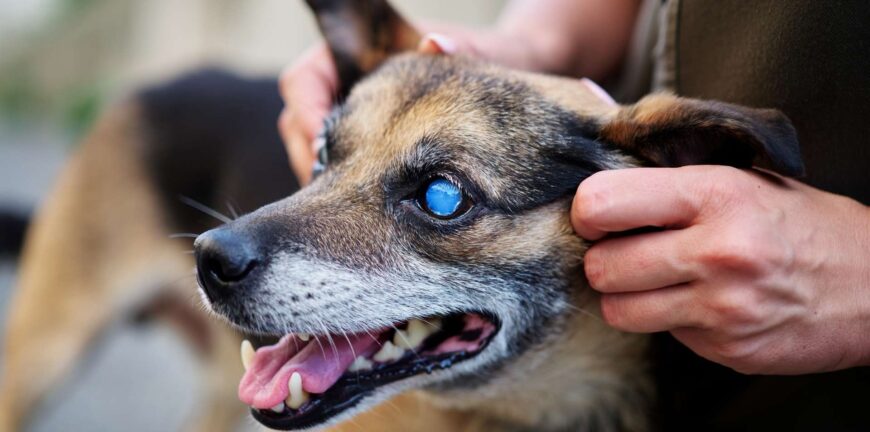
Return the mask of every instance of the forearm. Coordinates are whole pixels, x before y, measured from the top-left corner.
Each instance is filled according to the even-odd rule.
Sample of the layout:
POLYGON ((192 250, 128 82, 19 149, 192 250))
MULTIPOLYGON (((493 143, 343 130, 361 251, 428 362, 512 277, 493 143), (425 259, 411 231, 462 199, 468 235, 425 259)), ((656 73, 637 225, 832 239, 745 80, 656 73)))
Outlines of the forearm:
POLYGON ((534 68, 544 71, 574 76, 584 76, 599 80, 609 77, 621 63, 630 41, 640 4, 639 0, 512 0, 506 7, 497 25, 498 30, 530 44, 534 54, 531 60, 537 63, 534 68))

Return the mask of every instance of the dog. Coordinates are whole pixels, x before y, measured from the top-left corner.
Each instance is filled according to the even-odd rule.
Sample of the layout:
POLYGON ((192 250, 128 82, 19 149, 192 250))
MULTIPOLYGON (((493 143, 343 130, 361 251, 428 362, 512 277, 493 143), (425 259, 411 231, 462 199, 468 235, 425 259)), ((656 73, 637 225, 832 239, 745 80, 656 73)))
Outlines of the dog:
POLYGON ((111 329, 124 325, 153 322, 167 322, 183 336, 203 363, 204 400, 199 403, 198 418, 190 420, 190 430, 231 431, 246 412, 236 399, 236 383, 226 377, 242 374, 238 359, 239 334, 212 321, 195 301, 189 237, 223 222, 201 210, 228 221, 211 208, 248 211, 293 193, 299 185, 288 169, 275 122, 282 106, 274 78, 244 79, 214 68, 189 74, 169 83, 149 87, 117 102, 97 123, 61 174, 56 186, 31 223, 22 254, 18 283, 11 302, 4 343, 2 386, 0 390, 0 431, 22 430, 46 395, 56 392, 86 361, 111 329))
POLYGON ((515 71, 471 59, 413 53, 420 35, 383 1, 308 0, 335 59, 341 83, 339 101, 322 134, 318 178, 302 191, 290 176, 273 126, 280 106, 273 83, 249 83, 213 71, 140 93, 108 112, 69 166, 29 234, 6 342, 0 417, 4 430, 16 430, 37 401, 70 371, 109 325, 136 315, 174 322, 203 356, 211 389, 194 426, 200 430, 229 430, 244 410, 238 394, 258 421, 273 429, 398 430, 679 430, 691 427, 708 430, 861 424, 860 389, 831 385, 835 380, 744 377, 694 356, 665 335, 646 336, 617 332, 598 319, 597 297, 584 280, 581 260, 587 244, 573 233, 567 217, 571 198, 580 181, 597 171, 637 166, 729 165, 740 168, 759 166, 793 177, 803 172, 796 133, 780 112, 658 94, 628 106, 614 105, 588 82, 515 71), (195 258, 185 254, 190 245, 168 236, 213 228, 197 208, 226 223, 195 238, 195 258), (219 324, 191 303, 191 267, 195 261, 204 304, 226 323, 219 324), (809 389, 825 389, 837 403, 829 405, 796 398, 809 389), (230 202, 247 211, 277 201, 232 221, 214 212, 230 202), (794 412, 815 412, 825 423, 814 423, 794 412))
MULTIPOLYGON (((257 420, 270 428, 292 430, 334 425, 410 389, 422 389, 430 404, 465 412, 459 430, 645 430, 654 398, 646 337, 619 333, 596 319, 596 296, 583 280, 582 259, 586 244, 573 233, 567 217, 573 192, 581 181, 597 171, 630 167, 717 164, 746 168, 759 164, 784 175, 799 176, 803 170, 795 131, 782 113, 654 94, 631 106, 619 107, 600 97, 587 83, 516 71, 466 58, 413 54, 420 36, 385 3, 309 1, 331 49, 347 96, 325 121, 319 163, 325 169, 308 188, 197 237, 195 244, 199 283, 208 308, 236 328, 270 341, 258 348, 245 344, 241 353, 247 370, 238 392, 257 420), (362 27, 367 33, 348 35, 362 27)), ((379 424, 376 430, 442 430, 426 423, 379 424)))

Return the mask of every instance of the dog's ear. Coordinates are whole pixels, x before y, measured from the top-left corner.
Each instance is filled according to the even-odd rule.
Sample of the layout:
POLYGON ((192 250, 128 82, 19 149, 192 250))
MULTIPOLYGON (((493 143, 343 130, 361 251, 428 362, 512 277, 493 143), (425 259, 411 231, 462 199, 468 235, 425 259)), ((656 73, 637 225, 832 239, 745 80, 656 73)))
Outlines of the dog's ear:
POLYGON ((335 61, 340 81, 339 96, 345 96, 350 89, 359 79, 382 63, 391 54, 416 48, 422 37, 386 0, 305 0, 315 14, 321 32, 326 40, 335 61))
POLYGON ((786 116, 779 111, 771 109, 754 109, 720 102, 681 98, 667 94, 657 94, 646 97, 634 105, 624 107, 609 121, 604 124, 600 131, 600 138, 630 154, 654 165, 669 167, 699 164, 716 164, 747 168, 754 165, 769 169, 784 175, 795 177, 803 175, 804 169, 795 130, 786 116))

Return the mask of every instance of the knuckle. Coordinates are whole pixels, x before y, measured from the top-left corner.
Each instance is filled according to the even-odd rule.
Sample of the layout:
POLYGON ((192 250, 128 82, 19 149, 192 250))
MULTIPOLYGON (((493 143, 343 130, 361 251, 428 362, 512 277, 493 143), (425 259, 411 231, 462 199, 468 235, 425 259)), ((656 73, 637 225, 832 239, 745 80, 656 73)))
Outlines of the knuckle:
POLYGON ((596 173, 585 180, 578 189, 574 199, 574 208, 575 216, 579 222, 584 223, 592 222, 597 220, 606 212, 608 204, 608 195, 603 189, 599 183, 600 177, 595 177, 600 173, 596 173))
POLYGON ((584 268, 587 280, 592 288, 596 289, 600 289, 605 286, 605 275, 606 273, 603 269, 603 263, 597 248, 593 247, 587 251, 584 257, 584 268))
POLYGON ((601 298, 601 312, 603 320, 610 326, 619 329, 624 328, 625 324, 621 302, 618 296, 612 295, 603 295, 601 298))
POLYGON ((722 341, 712 346, 713 354, 724 364, 736 370, 738 369, 745 370, 749 369, 752 363, 750 360, 754 352, 750 344, 738 339, 722 341))
POLYGON ((701 194, 706 197, 708 201, 722 204, 740 202, 748 196, 748 185, 744 173, 740 170, 736 168, 727 166, 715 166, 707 168, 697 183, 701 194))
POLYGON ((719 328, 723 331, 727 331, 731 328, 737 326, 744 326, 758 323, 762 320, 763 316, 757 296, 752 289, 729 288, 722 291, 717 295, 711 296, 711 300, 706 306, 713 316, 714 326, 719 328))
POLYGON ((770 256, 771 251, 760 237, 752 234, 752 230, 741 227, 737 227, 725 231, 719 237, 719 241, 712 242, 705 252, 701 254, 700 259, 703 264, 709 267, 728 270, 734 272, 756 274, 764 270, 767 263, 775 259, 770 256))

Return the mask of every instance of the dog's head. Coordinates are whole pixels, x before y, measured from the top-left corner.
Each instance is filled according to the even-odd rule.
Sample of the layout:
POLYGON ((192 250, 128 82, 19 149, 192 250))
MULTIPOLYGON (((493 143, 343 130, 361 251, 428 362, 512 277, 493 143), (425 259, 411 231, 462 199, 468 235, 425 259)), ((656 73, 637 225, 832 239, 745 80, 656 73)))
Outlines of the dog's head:
POLYGON ((596 307, 582 274, 583 241, 574 234, 567 218, 572 195, 580 181, 597 171, 639 165, 725 164, 744 167, 759 164, 792 176, 802 171, 793 129, 779 112, 658 95, 624 108, 607 102, 586 82, 518 72, 466 58, 409 53, 388 55, 415 46, 420 37, 382 2, 313 2, 347 88, 354 87, 326 121, 321 162, 327 168, 311 185, 296 194, 202 235, 196 242, 199 277, 207 303, 217 313, 248 333, 282 338, 273 345, 242 353, 248 369, 239 393, 260 421, 273 428, 294 429, 326 425, 405 389, 420 388, 457 397, 473 393, 481 400, 512 397, 502 386, 513 369, 534 370, 526 355, 563 340, 579 310, 596 307))

